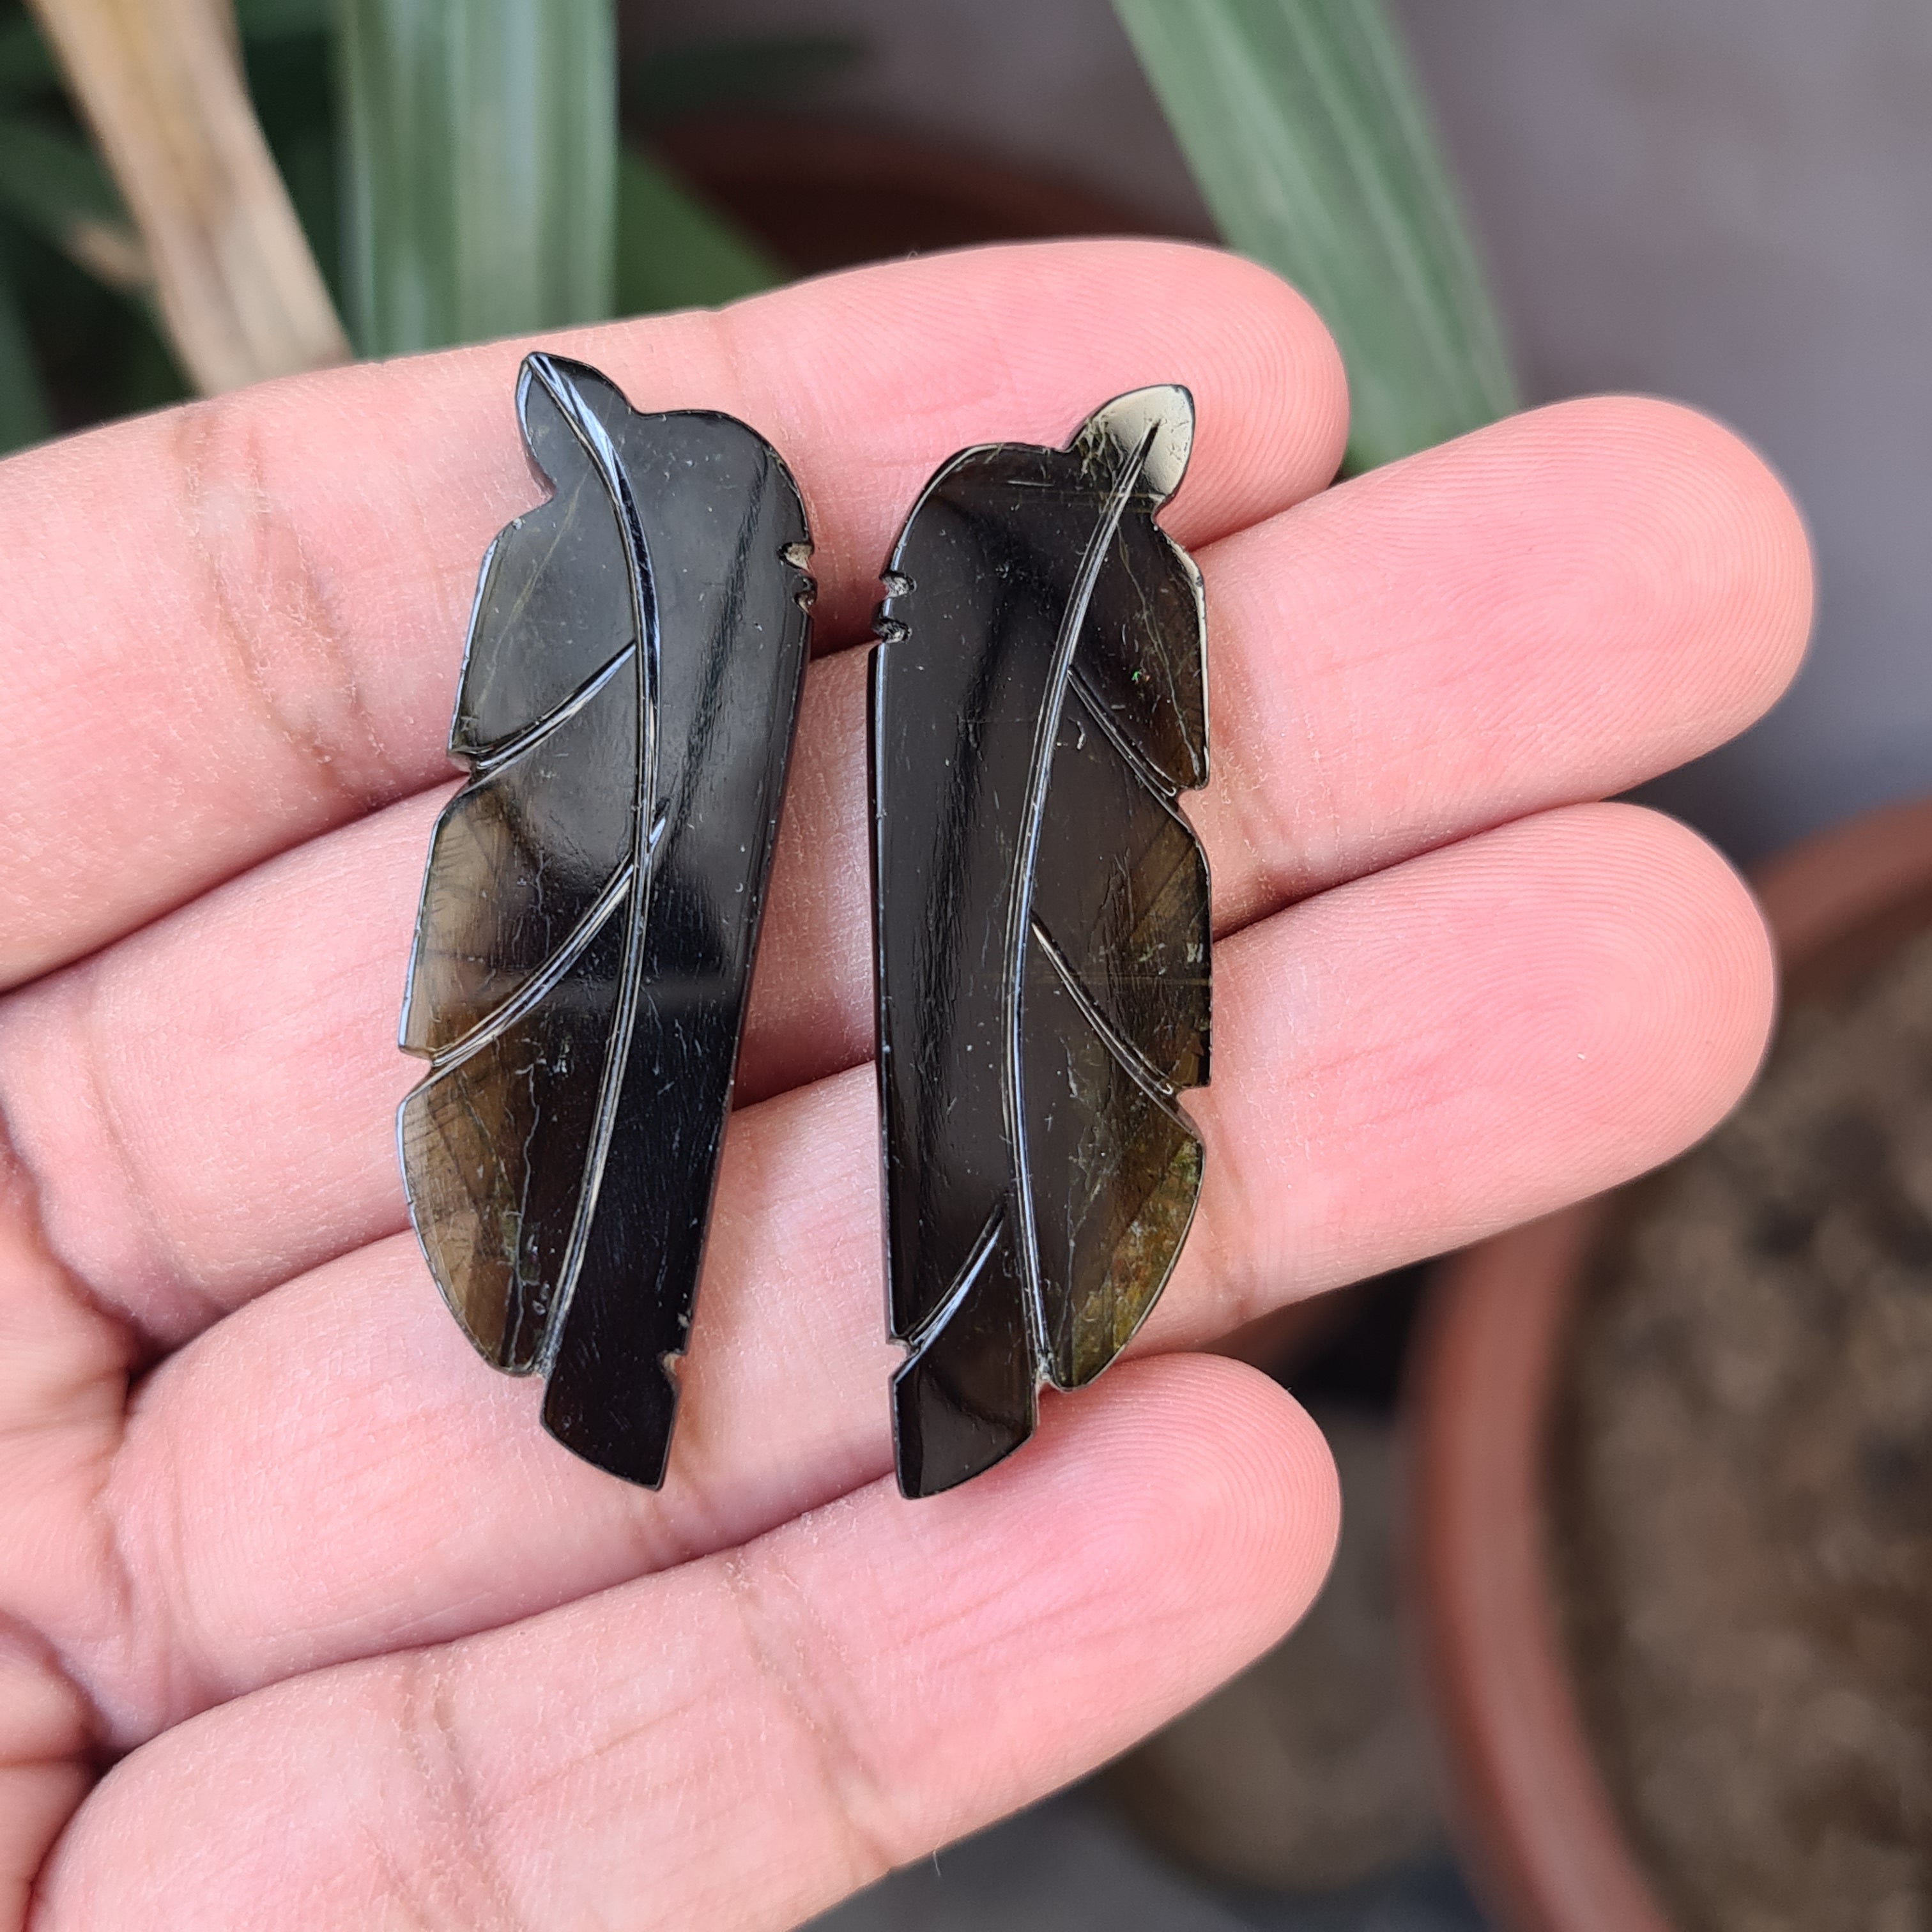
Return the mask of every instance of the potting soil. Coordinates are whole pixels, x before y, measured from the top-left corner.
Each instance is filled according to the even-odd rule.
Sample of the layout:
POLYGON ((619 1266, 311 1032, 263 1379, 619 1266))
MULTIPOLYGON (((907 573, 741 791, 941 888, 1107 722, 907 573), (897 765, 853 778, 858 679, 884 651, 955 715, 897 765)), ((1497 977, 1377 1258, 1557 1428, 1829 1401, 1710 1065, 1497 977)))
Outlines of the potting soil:
POLYGON ((1574 1334, 1550 1481, 1550 1533, 1585 1712, 1606 1779, 1664 1906, 1685 1932, 1932 1932, 1932 936, 1915 940, 1848 995, 1790 1012, 1762 1081, 1715 1136, 1651 1184, 1607 1256, 1574 1334))

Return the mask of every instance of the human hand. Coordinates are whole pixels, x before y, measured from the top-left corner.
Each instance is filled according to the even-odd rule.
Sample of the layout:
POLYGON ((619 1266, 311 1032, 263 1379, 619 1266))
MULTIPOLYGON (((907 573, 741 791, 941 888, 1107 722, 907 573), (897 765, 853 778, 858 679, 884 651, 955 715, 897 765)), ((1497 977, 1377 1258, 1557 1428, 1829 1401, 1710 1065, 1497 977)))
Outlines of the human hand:
POLYGON ((779 1926, 1044 1792, 1123 1748, 1276 1640, 1319 1585, 1336 1525, 1326 1451, 1290 1398, 1240 1364, 1185 1352, 1277 1305, 1538 1214, 1666 1158, 1711 1126, 1743 1087, 1766 1037, 1772 968, 1755 910, 1722 861, 1671 821, 1600 800, 1725 740, 1768 705, 1794 669, 1810 608, 1805 539, 1778 483, 1726 431, 1668 404, 1602 400, 1543 410, 1319 495, 1340 454, 1346 404, 1334 352, 1306 306, 1262 270, 1206 250, 1114 242, 987 251, 856 272, 738 307, 545 338, 607 370, 638 408, 722 407, 772 439, 802 482, 817 536, 818 634, 668 1482, 640 1492, 572 1460, 537 1427, 538 1387, 494 1376, 443 1310, 406 1228, 391 1121, 419 1068, 393 1042, 429 826, 454 782, 443 746, 477 560, 497 527, 536 500, 510 409, 517 344, 303 378, 103 430, 0 465, 0 1928, 779 1926), (976 440, 1059 441, 1100 400, 1166 380, 1188 383, 1200 411, 1192 468, 1165 518, 1207 580, 1215 779, 1184 801, 1213 866, 1216 934, 1214 1084, 1188 1097, 1208 1154, 1194 1234, 1132 1358, 1084 1394, 1047 1400, 1038 1438, 983 1479, 910 1505, 891 1483, 866 934, 862 640, 890 535, 935 464, 976 440))

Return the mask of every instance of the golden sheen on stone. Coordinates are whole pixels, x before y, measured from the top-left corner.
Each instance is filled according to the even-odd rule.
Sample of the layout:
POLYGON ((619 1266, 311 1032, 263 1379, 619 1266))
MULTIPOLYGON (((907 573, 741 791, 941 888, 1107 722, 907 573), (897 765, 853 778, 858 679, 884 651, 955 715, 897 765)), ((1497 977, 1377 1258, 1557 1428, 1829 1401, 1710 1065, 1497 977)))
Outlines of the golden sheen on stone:
POLYGON ((1101 1372, 1133 1335, 1168 1278, 1198 1199, 1204 1149, 1178 1094, 1208 1078, 1210 923, 1205 856, 1175 800, 1208 778, 1204 604, 1198 572, 1154 520, 1185 471, 1194 418, 1187 392, 1169 386, 1132 392, 1094 412, 1064 450, 1010 443, 966 450, 938 470, 914 508, 888 562, 872 664, 871 723, 877 979, 891 1329, 910 1352, 893 1384, 898 1480, 912 1496, 943 1490, 991 1466, 1032 1432, 1041 1382, 1072 1389, 1101 1372))
POLYGON ((412 1218, 436 1282, 472 1344, 496 1367, 546 1376, 544 1424, 565 1445, 616 1475, 650 1485, 662 1480, 677 1390, 670 1361, 685 1350, 810 632, 809 540, 800 494, 776 452, 745 424, 709 412, 640 415, 594 369, 540 353, 524 362, 516 398, 527 452, 551 496, 501 532, 484 558, 461 676, 450 752, 470 772, 434 832, 401 1027, 401 1046, 432 1062, 399 1116, 400 1157, 412 1218))

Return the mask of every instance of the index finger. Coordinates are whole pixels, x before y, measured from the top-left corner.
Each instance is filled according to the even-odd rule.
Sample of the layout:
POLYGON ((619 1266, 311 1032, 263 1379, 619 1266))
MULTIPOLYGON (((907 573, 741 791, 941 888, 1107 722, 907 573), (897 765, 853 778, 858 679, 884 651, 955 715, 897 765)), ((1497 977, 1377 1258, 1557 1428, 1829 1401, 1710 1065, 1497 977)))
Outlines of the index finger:
MULTIPOLYGON (((288 380, 76 438, 0 465, 0 566, 16 589, 0 662, 0 986, 91 950, 266 856, 450 775, 444 742, 477 561, 494 530, 538 499, 514 430, 511 387, 525 344, 507 344, 288 380)), ((1187 382, 1200 412, 1192 465, 1168 520, 1181 542, 1195 545, 1283 508, 1327 482, 1340 457, 1346 394, 1334 348, 1306 303, 1266 272, 1217 251, 1166 243, 1101 242, 986 250, 864 270, 803 285, 730 308, 567 332, 544 342, 604 368, 640 410, 713 407, 743 418, 776 444, 803 486, 815 535, 822 641, 859 634, 892 531, 934 465, 961 446, 993 439, 1058 442, 1096 402, 1154 380, 1187 382)))

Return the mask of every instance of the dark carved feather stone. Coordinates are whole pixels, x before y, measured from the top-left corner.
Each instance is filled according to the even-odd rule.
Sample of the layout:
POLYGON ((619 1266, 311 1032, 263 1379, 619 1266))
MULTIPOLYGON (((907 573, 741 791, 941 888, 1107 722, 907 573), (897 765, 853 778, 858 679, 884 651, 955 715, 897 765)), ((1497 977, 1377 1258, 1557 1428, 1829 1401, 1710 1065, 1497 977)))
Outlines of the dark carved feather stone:
POLYGON ((1137 390, 1096 412, 1064 450, 1000 444, 960 453, 926 485, 891 555, 872 663, 871 739, 878 1010, 891 1330, 910 1352, 893 1384, 898 1478, 908 1496, 944 1490, 1000 1460, 1032 1432, 1041 1382, 1070 1390, 1097 1376, 1128 1341, 1165 1286, 1190 1222, 1202 1180, 1202 1143, 1176 1096, 1208 1078, 1210 926, 1205 854, 1174 801, 1208 777, 1204 611, 1199 573, 1154 518, 1179 484, 1192 443, 1192 401, 1181 388, 1137 390))
POLYGON ((799 490, 775 451, 744 424, 710 412, 640 415, 598 371, 539 353, 524 362, 515 399, 529 458, 553 494, 499 534, 483 560, 449 746, 470 774, 434 830, 401 1023, 400 1044, 433 1064, 399 1112, 400 1152, 412 1219, 438 1287, 479 1353, 509 1373, 545 1375, 544 1426, 569 1449, 622 1478, 655 1486, 663 1478, 677 1388, 668 1360, 686 1348, 736 1058, 741 1020, 810 638, 809 537, 799 490))

